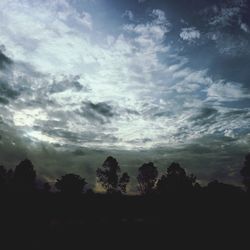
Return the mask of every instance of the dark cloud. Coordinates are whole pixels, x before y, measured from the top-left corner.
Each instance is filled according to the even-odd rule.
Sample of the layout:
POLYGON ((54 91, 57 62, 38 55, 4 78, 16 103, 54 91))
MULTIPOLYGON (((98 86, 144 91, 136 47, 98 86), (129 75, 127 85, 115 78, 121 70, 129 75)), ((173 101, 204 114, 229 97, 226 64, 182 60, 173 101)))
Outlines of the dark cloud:
POLYGON ((22 90, 22 86, 14 86, 13 83, 13 76, 12 78, 13 72, 13 68, 14 62, 1 51, 1 48, 0 50, 0 74, 1 72, 0 79, 0 104, 2 104, 6 105, 17 98, 20 94, 22 90))
POLYGON ((69 142, 77 143, 82 142, 86 142, 91 141, 96 139, 97 135, 94 133, 89 132, 83 133, 80 134, 63 129, 59 129, 53 128, 50 129, 45 127, 42 127, 41 129, 43 133, 44 133, 52 137, 55 137, 62 138, 69 142))
POLYGON ((8 104, 11 99, 12 99, 12 100, 17 98, 18 97, 20 93, 16 90, 11 87, 8 83, 4 80, 0 78, 0 103, 4 104, 8 104))
POLYGON ((85 103, 84 103, 86 108, 88 108, 103 116, 108 117, 113 117, 112 107, 109 104, 105 103, 104 102, 95 104, 91 102, 87 102, 85 103))
POLYGON ((200 109, 188 120, 190 120, 195 122, 195 124, 203 125, 208 124, 214 122, 214 120, 218 112, 215 108, 208 107, 204 107, 200 109))
POLYGON ((6 68, 8 66, 12 64, 12 60, 8 57, 0 50, 0 70, 2 70, 6 68))
POLYGON ((115 113, 112 106, 104 102, 97 103, 93 103, 89 101, 88 102, 84 102, 82 107, 80 111, 77 111, 78 114, 82 116, 91 121, 97 122, 103 124, 109 122, 111 118, 115 116, 115 113))
POLYGON ((9 104, 9 100, 1 96, 0 97, 0 104, 4 104, 5 105, 9 104))
POLYGON ((49 90, 49 91, 51 94, 55 93, 59 93, 65 91, 69 89, 72 89, 76 91, 80 91, 82 90, 86 92, 90 90, 85 86, 84 86, 78 81, 80 78, 79 76, 75 76, 73 77, 67 78, 61 81, 56 82, 56 81, 53 82, 49 90))
POLYGON ((170 111, 164 111, 156 113, 153 115, 156 117, 162 117, 166 116, 169 117, 174 115, 174 113, 170 111))
POLYGON ((238 110, 233 110, 229 111, 224 114, 225 117, 231 117, 229 118, 237 117, 243 115, 244 115, 245 118, 250 118, 250 110, 246 109, 242 109, 238 110))

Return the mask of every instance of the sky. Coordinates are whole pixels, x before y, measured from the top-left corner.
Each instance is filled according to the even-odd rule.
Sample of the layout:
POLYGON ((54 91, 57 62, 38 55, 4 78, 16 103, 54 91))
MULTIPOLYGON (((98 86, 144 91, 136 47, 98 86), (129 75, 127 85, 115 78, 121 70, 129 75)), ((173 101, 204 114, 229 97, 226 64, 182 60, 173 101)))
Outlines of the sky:
POLYGON ((96 186, 95 171, 109 155, 116 157, 123 171, 127 171, 132 176, 129 190, 135 190, 137 169, 145 162, 153 161, 162 174, 172 161, 177 161, 190 173, 194 173, 202 184, 215 179, 239 185, 241 181, 239 174, 245 155, 249 152, 250 138, 250 4, 248 0, 194 0, 190 1, 178 0, 53 0, 0 0, 0 164, 10 168, 26 157, 32 160, 40 177, 45 180, 53 182, 60 175, 73 172, 85 177, 92 187, 96 186))

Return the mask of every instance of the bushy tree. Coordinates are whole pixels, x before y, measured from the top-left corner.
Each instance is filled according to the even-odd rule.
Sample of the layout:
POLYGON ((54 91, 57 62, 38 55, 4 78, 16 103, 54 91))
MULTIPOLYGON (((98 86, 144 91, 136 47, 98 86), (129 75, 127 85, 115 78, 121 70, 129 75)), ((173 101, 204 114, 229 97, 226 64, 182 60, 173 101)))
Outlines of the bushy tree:
POLYGON ((138 183, 138 188, 140 193, 144 195, 149 194, 150 194, 153 192, 158 175, 158 171, 157 169, 152 162, 150 162, 142 165, 138 170, 139 172, 137 177, 138 183))
POLYGON ((173 162, 168 168, 166 174, 162 175, 157 184, 157 190, 159 193, 172 192, 184 192, 192 190, 196 182, 196 177, 193 175, 188 176, 183 168, 177 163, 173 162))
POLYGON ((125 193, 126 192, 126 188, 130 178, 129 177, 127 173, 123 173, 120 177, 119 175, 120 171, 121 171, 118 163, 116 159, 111 156, 109 156, 104 162, 101 168, 98 168, 96 172, 97 176, 97 180, 108 193, 112 193, 121 192, 125 193))
POLYGON ((74 195, 81 194, 83 191, 83 189, 87 183, 86 183, 85 179, 80 177, 79 175, 73 174, 67 174, 56 180, 55 187, 59 190, 64 194, 69 194, 74 195))

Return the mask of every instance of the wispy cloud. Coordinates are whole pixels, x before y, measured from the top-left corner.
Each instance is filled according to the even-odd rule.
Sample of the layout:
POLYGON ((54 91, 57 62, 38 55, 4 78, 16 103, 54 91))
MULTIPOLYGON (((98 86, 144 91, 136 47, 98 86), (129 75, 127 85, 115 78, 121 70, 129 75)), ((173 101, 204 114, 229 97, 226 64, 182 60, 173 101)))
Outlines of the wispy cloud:
POLYGON ((191 27, 187 28, 182 28, 182 30, 180 34, 180 37, 184 40, 186 40, 190 42, 196 39, 199 39, 200 37, 201 36, 199 31, 194 27, 191 27))
MULTIPOLYGON (((71 25, 72 20, 67 17, 76 11, 65 3, 57 5, 53 4, 48 8, 48 4, 40 5, 36 9, 24 2, 33 14, 46 6, 46 15, 33 20, 37 27, 32 36, 26 28, 26 22, 21 22, 19 27, 14 26, 14 21, 27 20, 31 17, 23 11, 20 15, 6 16, 10 21, 9 29, 19 29, 22 34, 16 33, 16 43, 11 32, 2 31, 1 36, 13 42, 8 46, 9 55, 13 54, 14 61, 17 66, 13 68, 14 78, 10 79, 12 85, 23 76, 23 91, 20 98, 7 107, 9 114, 15 126, 23 128, 31 136, 46 141, 62 142, 62 136, 67 137, 68 133, 48 133, 40 126, 53 117, 62 122, 54 124, 57 131, 74 131, 80 135, 89 132, 97 135, 102 131, 115 137, 117 147, 129 148, 134 147, 149 147, 181 142, 185 139, 191 139, 205 132, 202 127, 196 127, 196 132, 189 131, 189 136, 179 133, 190 126, 190 115, 197 111, 191 109, 196 105, 213 100, 221 102, 226 99, 239 100, 243 98, 248 98, 240 85, 236 86, 231 83, 214 82, 208 75, 206 70, 202 71, 193 70, 187 66, 189 61, 172 53, 170 46, 164 43, 171 26, 164 12, 158 9, 153 9, 146 22, 134 24, 125 24, 121 33, 111 39, 109 33, 106 37, 106 43, 93 43, 90 39, 94 31, 87 29, 80 31, 78 25, 71 25), (38 70, 46 74, 42 77, 31 76, 33 71, 26 65, 26 73, 20 62, 32 65, 38 70), (26 45, 26 40, 39 36, 36 49, 31 52, 26 45), (160 55, 172 61, 174 57, 176 62, 162 63, 160 55), (54 25, 48 27, 41 25, 54 18, 54 25), (24 51, 19 54, 17 48, 24 51), (55 18, 55 12, 60 14, 55 18), (26 39, 22 38, 25 32, 26 39), (155 114, 164 114, 159 117, 155 114)), ((183 29, 182 38, 189 40, 200 38, 199 31, 194 28, 183 29)), ((16 2, 10 10, 19 10, 23 6, 16 2)), ((99 146, 100 141, 92 140, 92 146, 99 146)), ((89 142, 94 138, 89 136, 89 142)), ((80 144, 82 140, 75 140, 80 144)))
POLYGON ((126 10, 122 15, 122 17, 126 17, 131 21, 133 21, 134 17, 134 15, 132 11, 130 10, 126 10))

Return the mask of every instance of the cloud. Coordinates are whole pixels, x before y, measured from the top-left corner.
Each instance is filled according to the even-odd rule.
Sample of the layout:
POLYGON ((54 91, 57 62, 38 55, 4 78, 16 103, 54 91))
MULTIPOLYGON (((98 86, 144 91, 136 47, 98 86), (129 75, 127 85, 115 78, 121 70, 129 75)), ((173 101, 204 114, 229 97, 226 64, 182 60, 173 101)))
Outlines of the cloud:
POLYGON ((237 18, 240 18, 244 8, 246 7, 246 1, 244 0, 233 0, 235 1, 223 2, 223 1, 217 5, 210 7, 210 11, 211 15, 209 22, 210 25, 218 25, 224 27, 232 25, 232 23, 237 22, 237 18))
POLYGON ((198 113, 194 115, 189 119, 196 122, 202 121, 201 120, 203 121, 203 125, 204 124, 209 122, 207 120, 211 118, 215 118, 215 116, 216 116, 218 112, 215 108, 207 107, 203 107, 197 112, 198 113))
POLYGON ((242 31, 247 32, 247 24, 243 20, 247 19, 248 5, 247 1, 243 0, 236 0, 232 1, 221 1, 214 5, 211 5, 205 9, 202 13, 204 17, 208 23, 207 34, 206 34, 209 39, 213 40, 217 48, 220 53, 225 55, 236 56, 240 54, 249 54, 249 48, 250 46, 249 39, 245 37, 242 31))
POLYGON ((249 28, 247 24, 245 23, 240 23, 240 27, 244 32, 249 33, 249 28))
MULTIPOLYGON (((93 147, 113 147, 113 140, 108 140, 104 143, 96 139, 98 133, 112 134, 115 139, 115 145, 119 148, 147 148, 156 147, 170 143, 175 144, 191 140, 207 132, 202 122, 196 125, 196 131, 189 130, 192 123, 191 117, 198 116, 191 111, 198 105, 206 105, 213 100, 219 101, 234 96, 234 100, 242 100, 243 86, 234 87, 235 83, 225 83, 226 92, 218 89, 222 83, 217 83, 208 75, 207 70, 194 70, 188 66, 189 61, 185 58, 179 56, 171 51, 171 46, 164 44, 171 29, 171 25, 163 11, 159 9, 154 9, 149 13, 147 21, 134 24, 124 24, 120 33, 110 39, 110 34, 106 35, 106 39, 102 39, 102 43, 95 42, 88 40, 97 31, 88 29, 79 31, 78 26, 71 23, 65 13, 56 18, 57 22, 47 28, 42 28, 42 24, 54 17, 55 9, 58 13, 59 6, 53 5, 46 13, 46 18, 42 16, 42 21, 36 20, 39 29, 34 31, 35 37, 27 32, 27 38, 39 37, 38 47, 32 53, 26 49, 26 44, 21 42, 24 38, 17 32, 19 36, 15 45, 11 44, 7 49, 8 54, 18 55, 18 47, 23 49, 31 56, 18 56, 14 63, 14 74, 10 80, 13 90, 18 86, 23 89, 19 98, 2 112, 8 113, 6 120, 10 124, 24 130, 26 135, 37 141, 49 141, 53 143, 68 144, 64 138, 68 137, 77 144, 85 143, 93 147), (50 37, 40 39, 39 34, 48 32, 54 38, 52 47, 50 37), (88 142, 80 136, 89 133, 94 136, 87 137, 88 142), (75 135, 69 136, 69 131, 74 131, 75 135), (54 127, 56 133, 52 133, 54 127)), ((12 36, 11 33, 2 31, 3 37, 12 36)), ((24 23, 19 32, 27 31, 24 23)), ((215 133, 219 125, 209 131, 215 133)), ((16 3, 15 8, 19 9, 20 5, 16 3)), ((13 19, 20 18, 17 14, 13 19)))
POLYGON ((10 58, 8 58, 0 49, 0 70, 2 70, 6 68, 7 66, 12 64, 12 62, 10 58))
MULTIPOLYGON (((90 29, 92 29, 93 25, 92 16, 87 12, 85 12, 83 11, 78 18, 78 19, 83 25, 84 26, 90 29)), ((74 13, 74 14, 78 14, 76 13, 78 12, 74 13)))
POLYGON ((165 15, 165 12, 159 9, 153 9, 152 14, 153 17, 155 18, 154 23, 159 24, 157 25, 162 24, 170 24, 167 21, 167 19, 165 15))
MULTIPOLYGON (((1 30, 0 34, 2 42, 12 50, 12 58, 17 61, 27 61, 35 67, 39 68, 39 71, 46 72, 51 71, 56 72, 66 70, 72 71, 73 66, 76 59, 76 50, 80 50, 84 44, 79 35, 82 31, 86 31, 85 36, 92 26, 90 13, 84 12, 79 12, 66 1, 37 1, 33 4, 25 0, 20 1, 3 1, 0 3, 1 11, 1 30)), ((84 60, 80 57, 78 60, 84 65, 84 60)), ((88 57, 85 53, 85 59, 88 57)))
POLYGON ((10 101, 15 99, 19 96, 20 92, 20 91, 12 87, 9 83, 9 74, 11 73, 11 69, 13 62, 9 57, 7 57, 0 49, 0 104, 6 105, 9 104, 10 101))
POLYGON ((106 103, 99 103, 95 104, 91 102, 85 102, 84 104, 86 108, 88 108, 101 115, 107 117, 113 117, 112 107, 106 103))
POLYGON ((88 88, 85 86, 81 85, 81 84, 78 80, 81 78, 78 76, 71 76, 67 77, 63 76, 63 79, 58 81, 53 81, 53 83, 51 84, 49 92, 52 94, 54 93, 58 93, 66 91, 69 89, 72 89, 76 91, 80 91, 84 89, 86 91, 88 91, 88 88))
MULTIPOLYGON (((38 1, 34 4, 29 1, 6 1, 1 2, 0 14, 3 21, 0 25, 0 39, 6 48, 0 55, 1 74, 0 91, 0 102, 1 126, 2 149, 5 155, 1 158, 4 163, 17 161, 26 155, 32 158, 46 178, 51 178, 69 170, 69 166, 80 173, 84 164, 86 173, 94 183, 94 171, 90 173, 86 169, 94 169, 101 165, 107 155, 113 154, 131 174, 136 174, 137 168, 145 161, 155 161, 162 170, 172 160, 179 161, 197 173, 203 173, 202 178, 207 180, 210 174, 216 176, 215 168, 223 164, 223 158, 236 151, 236 158, 240 159, 249 142, 249 93, 246 82, 225 79, 222 74, 215 74, 215 69, 211 70, 214 58, 218 58, 217 49, 221 53, 219 58, 226 58, 220 64, 225 66, 235 75, 241 67, 228 66, 225 62, 239 52, 239 46, 242 52, 248 47, 241 36, 237 43, 219 19, 216 25, 210 24, 205 28, 189 21, 190 27, 180 30, 164 10, 156 8, 156 5, 146 12, 142 9, 138 19, 132 21, 125 18, 118 22, 109 9, 103 16, 89 10, 82 1, 81 9, 66 1, 38 1), (15 155, 13 161, 9 157, 12 149, 15 155), (181 52, 188 49, 191 53, 187 55, 181 52), (208 33, 217 37, 212 40, 208 33), (196 55, 200 56, 202 60, 196 60, 196 55), (206 175, 205 166, 210 168, 206 175)), ((213 16, 205 16, 207 23, 222 13, 218 7, 211 11, 213 16)), ((248 36, 240 28, 238 19, 236 25, 242 36, 248 36)), ((228 169, 235 167, 235 159, 228 169)), ((127 12, 127 17, 131 20, 131 13, 127 12)), ((238 66, 239 58, 234 59, 238 66)))
POLYGON ((194 27, 191 27, 187 28, 182 28, 182 30, 180 34, 180 36, 182 39, 190 42, 196 39, 199 39, 200 37, 200 32, 194 27))
POLYGON ((246 98, 250 98, 250 93, 242 88, 242 86, 238 83, 233 83, 220 81, 217 83, 215 83, 210 86, 207 90, 208 99, 210 100, 225 101, 233 101, 242 99, 246 98))
POLYGON ((122 17, 126 17, 131 21, 135 20, 134 19, 134 15, 132 11, 131 10, 127 10, 123 13, 122 17))
MULTIPOLYGON (((5 82, 0 79, 0 97, 3 98, 2 101, 5 97, 7 99, 5 100, 13 99, 17 98, 19 96, 19 92, 13 89, 5 82)), ((7 102, 8 104, 8 101, 7 102)))
POLYGON ((80 112, 76 112, 78 113, 82 116, 90 120, 91 121, 95 121, 99 122, 103 124, 104 123, 109 122, 110 118, 111 118, 115 115, 112 107, 108 104, 104 102, 100 103, 95 103, 89 102, 85 101, 87 102, 83 102, 83 106, 81 108, 80 112))
POLYGON ((223 33, 222 34, 218 33, 216 36, 216 46, 219 52, 222 54, 233 56, 248 54, 249 54, 249 50, 250 46, 249 40, 243 37, 239 37, 237 38, 231 34, 223 33))

